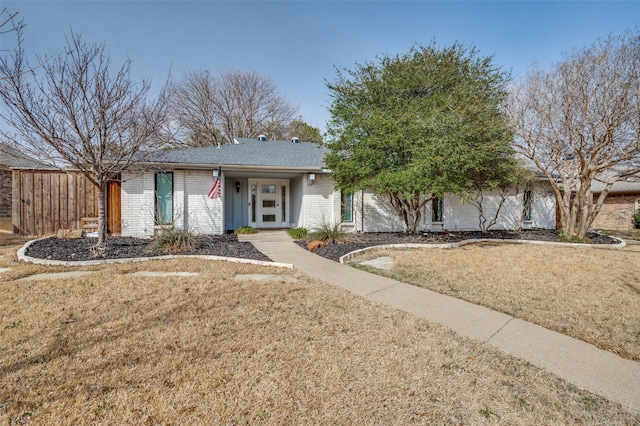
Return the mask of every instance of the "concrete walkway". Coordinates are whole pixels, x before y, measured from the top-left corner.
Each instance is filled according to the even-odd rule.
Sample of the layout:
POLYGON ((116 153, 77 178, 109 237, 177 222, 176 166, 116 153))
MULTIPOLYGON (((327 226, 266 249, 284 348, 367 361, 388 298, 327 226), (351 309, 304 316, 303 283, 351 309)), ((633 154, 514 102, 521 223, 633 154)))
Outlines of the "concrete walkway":
POLYGON ((558 376, 579 387, 619 403, 635 413, 640 413, 640 363, 628 360, 584 342, 496 311, 424 289, 366 272, 322 258, 296 245, 285 232, 263 232, 239 237, 243 241, 249 241, 275 262, 290 263, 297 269, 308 275, 368 298, 442 324, 467 337, 482 341, 512 355, 527 361, 558 376))

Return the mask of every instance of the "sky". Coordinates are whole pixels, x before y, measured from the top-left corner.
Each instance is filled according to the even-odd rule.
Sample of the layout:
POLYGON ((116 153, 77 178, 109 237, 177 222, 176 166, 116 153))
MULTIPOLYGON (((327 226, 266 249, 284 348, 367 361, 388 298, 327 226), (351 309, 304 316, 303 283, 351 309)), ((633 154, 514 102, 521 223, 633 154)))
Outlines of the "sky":
MULTIPOLYGON (((494 64, 512 72, 515 78, 524 73, 535 62, 549 67, 573 49, 584 47, 600 37, 640 27, 640 1, 533 1, 238 1, 190 0, 102 1, 12 1, 2 0, 0 4, 11 12, 17 11, 27 25, 24 35, 26 51, 49 55, 61 52, 70 31, 81 33, 85 41, 104 43, 114 65, 120 66, 128 59, 132 59, 132 76, 136 79, 152 79, 152 94, 158 91, 171 75, 178 78, 186 71, 207 69, 215 73, 233 69, 257 71, 270 78, 286 97, 299 107, 299 113, 306 122, 324 131, 329 118, 328 107, 331 101, 326 84, 336 79, 336 68, 353 69, 357 63, 373 60, 379 55, 405 54, 415 44, 445 46, 458 42, 478 48, 482 55, 493 56, 494 64)), ((0 36, 0 54, 5 54, 14 46, 10 36, 0 36)))

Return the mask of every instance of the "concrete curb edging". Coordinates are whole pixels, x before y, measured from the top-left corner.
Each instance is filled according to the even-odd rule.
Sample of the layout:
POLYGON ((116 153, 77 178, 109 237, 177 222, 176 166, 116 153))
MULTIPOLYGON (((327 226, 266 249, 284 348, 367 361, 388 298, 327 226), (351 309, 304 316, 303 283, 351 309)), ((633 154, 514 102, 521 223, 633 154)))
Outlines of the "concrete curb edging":
POLYGON ((549 245, 569 247, 584 247, 593 248, 618 249, 626 247, 626 241, 616 237, 609 236, 609 237, 620 242, 617 244, 585 244, 541 241, 531 240, 490 239, 471 239, 458 242, 429 244, 419 243, 405 243, 380 245, 368 247, 350 252, 340 257, 339 263, 344 264, 356 256, 373 250, 395 248, 424 248, 437 249, 458 248, 469 244, 498 242, 499 243, 549 245))
POLYGON ((198 259, 223 261, 235 263, 259 265, 260 266, 270 266, 293 269, 293 264, 264 261, 249 259, 237 258, 209 255, 169 255, 149 257, 130 258, 93 260, 83 261, 65 261, 33 258, 25 254, 28 247, 35 242, 49 238, 50 236, 29 241, 22 247, 18 250, 17 255, 18 260, 28 263, 50 266, 58 266, 75 267, 92 266, 110 264, 117 264, 149 261, 156 260, 164 260, 185 258, 186 259, 193 258, 198 259))

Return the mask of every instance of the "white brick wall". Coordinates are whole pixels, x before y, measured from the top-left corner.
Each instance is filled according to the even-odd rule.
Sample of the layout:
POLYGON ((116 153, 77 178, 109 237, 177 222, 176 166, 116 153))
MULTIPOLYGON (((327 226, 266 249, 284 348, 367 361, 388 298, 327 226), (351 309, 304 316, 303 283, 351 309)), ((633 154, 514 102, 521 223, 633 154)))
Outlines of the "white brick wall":
MULTIPOLYGON (((224 230, 224 222, 222 198, 214 199, 209 199, 208 194, 214 182, 211 171, 175 170, 173 183, 174 225, 178 228, 187 228, 197 233, 222 234, 224 230)), ((142 175, 123 175, 121 195, 121 208, 123 226, 122 235, 140 237, 154 235, 155 209, 155 173, 146 173, 142 175)), ((224 186, 221 191, 224 197, 224 186)))
POLYGON ((153 235, 155 214, 155 199, 154 195, 155 187, 154 173, 147 173, 143 174, 122 174, 123 181, 121 187, 121 202, 122 236, 142 237, 153 235))
MULTIPOLYGON (((491 229, 540 228, 555 229, 555 198, 546 184, 536 184, 533 189, 532 221, 524 223, 522 217, 524 198, 523 191, 512 190, 500 211, 497 222, 491 229)), ((404 232, 403 223, 385 195, 377 196, 366 190, 363 196, 361 192, 354 194, 354 222, 345 224, 346 229, 369 232, 404 232), (364 202, 364 218, 361 210, 364 202)), ((427 202, 421 211, 420 230, 429 230, 438 231, 445 229, 453 231, 480 230, 478 210, 473 204, 462 203, 458 196, 446 195, 444 199, 443 224, 432 224, 431 202, 427 202)), ((327 192, 334 186, 327 177, 321 186, 325 196, 318 198, 319 189, 312 198, 315 207, 308 209, 314 212, 330 212, 333 214, 324 216, 332 219, 331 224, 340 221, 340 195, 337 191, 332 198, 327 192)), ((498 192, 485 194, 483 205, 484 214, 488 224, 495 214, 500 197, 498 192)), ((321 215, 310 216, 309 212, 304 225, 311 229, 321 215)))
POLYGON ((222 187, 221 189, 222 197, 215 199, 209 199, 208 194, 214 183, 214 179, 211 171, 189 170, 184 170, 184 187, 183 210, 185 213, 185 226, 192 231, 197 233, 212 234, 220 234, 224 233, 224 225, 223 202, 224 192, 224 171, 221 180, 222 187))
POLYGON ((173 175, 173 204, 174 226, 178 229, 188 229, 188 219, 185 213, 185 171, 181 170, 174 170, 173 175))
POLYGON ((403 223, 393 207, 390 203, 387 196, 382 195, 376 196, 371 192, 365 191, 364 198, 361 192, 354 194, 354 215, 355 229, 367 232, 404 232, 404 227, 403 223), (364 200, 364 216, 362 206, 364 200))
MULTIPOLYGON (((211 200, 207 195, 214 182, 211 171, 187 170, 174 170, 174 218, 176 227, 189 229, 197 233, 224 234, 224 219, 223 198, 211 200)), ((154 234, 155 203, 155 173, 146 173, 142 175, 123 175, 122 192, 122 236, 150 236, 154 234)), ((297 223, 311 230, 324 223, 333 224, 341 221, 340 192, 334 190, 334 183, 329 175, 317 173, 314 183, 310 186, 306 175, 300 182, 303 192, 301 208, 297 223)), ((547 185, 540 183, 533 187, 532 221, 522 224, 523 191, 512 191, 500 214, 498 222, 492 229, 511 229, 521 227, 555 229, 555 197, 547 185)), ((385 196, 376 196, 366 190, 363 197, 361 191, 353 195, 353 223, 344 224, 346 229, 369 232, 402 232, 405 227, 385 196), (364 218, 361 213, 364 200, 364 218)), ((419 230, 479 230, 478 211, 472 204, 462 204, 458 198, 447 194, 444 200, 443 225, 431 223, 431 202, 426 203, 423 210, 419 230)), ((495 211, 498 198, 497 193, 485 195, 485 217, 490 221, 495 211)))
POLYGON ((311 229, 324 223, 331 224, 339 222, 340 218, 340 196, 339 192, 334 191, 334 182, 328 175, 316 173, 316 178, 312 185, 309 185, 308 179, 304 178, 303 189, 304 193, 303 198, 303 218, 302 222, 304 227, 311 229))
POLYGON ((551 229, 555 229, 556 207, 556 203, 555 194, 548 184, 538 183, 533 187, 532 214, 532 220, 530 224, 525 224, 525 227, 551 229))

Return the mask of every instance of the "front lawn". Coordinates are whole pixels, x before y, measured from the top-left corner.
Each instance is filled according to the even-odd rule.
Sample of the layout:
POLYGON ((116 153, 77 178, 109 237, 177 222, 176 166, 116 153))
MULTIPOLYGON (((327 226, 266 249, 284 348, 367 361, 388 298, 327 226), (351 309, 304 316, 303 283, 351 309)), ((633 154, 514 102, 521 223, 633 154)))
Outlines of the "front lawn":
POLYGON ((389 271, 375 271, 392 278, 456 297, 494 309, 580 339, 633 360, 640 360, 640 246, 635 245, 620 249, 600 249, 577 246, 573 247, 483 243, 454 249, 390 250, 371 252, 352 260, 352 264, 366 259, 384 255, 393 257, 395 266, 389 271))
POLYGON ((65 424, 475 424, 638 424, 640 417, 522 361, 458 335, 438 325, 376 303, 306 277, 296 271, 209 261, 182 259, 92 267, 86 276, 48 281, 15 281, 19 277, 51 270, 64 271, 69 269, 20 264, 14 261, 15 250, 4 249, 0 266, 13 268, 0 276, 0 423, 65 424), (236 273, 283 273, 298 277, 298 282, 256 282, 235 280, 236 273), (128 273, 151 270, 200 272, 196 277, 139 277, 128 273))

